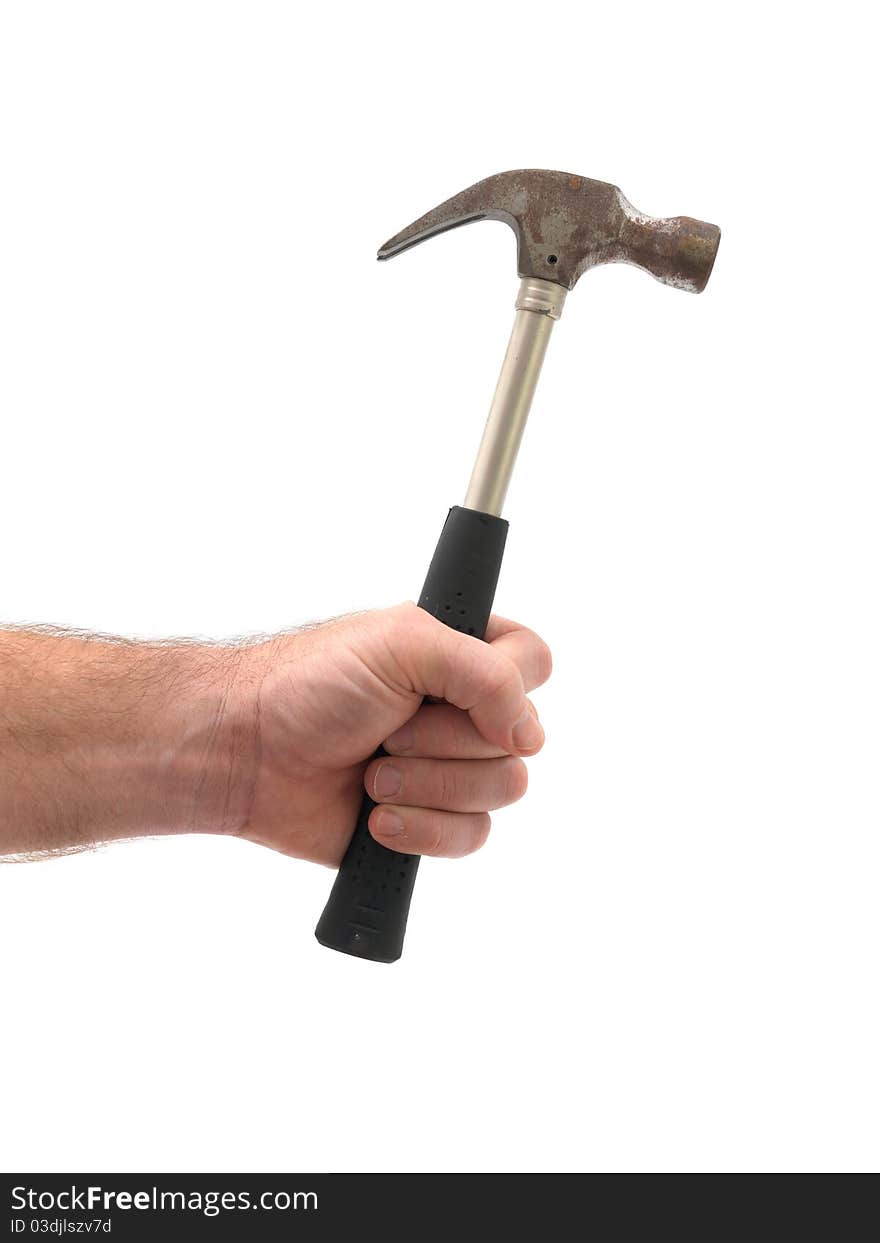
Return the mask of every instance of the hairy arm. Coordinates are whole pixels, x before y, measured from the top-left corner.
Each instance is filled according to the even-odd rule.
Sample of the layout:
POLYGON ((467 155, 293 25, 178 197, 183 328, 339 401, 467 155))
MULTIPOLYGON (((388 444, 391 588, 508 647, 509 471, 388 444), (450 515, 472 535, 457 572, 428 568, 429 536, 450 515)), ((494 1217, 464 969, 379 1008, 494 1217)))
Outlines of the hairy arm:
POLYGON ((39 630, 0 630, 0 854, 28 855, 78 849, 100 841, 143 835, 185 832, 237 832, 245 821, 254 780, 255 698, 242 694, 247 650, 192 644, 149 644, 39 630))
POLYGON ((527 694, 550 674, 550 653, 536 634, 502 618, 492 618, 486 642, 452 631, 410 603, 239 646, 184 643, 153 644, 36 630, 0 630, 0 854, 26 856, 81 848, 97 842, 143 835, 203 832, 235 835, 301 858, 336 866, 345 851, 365 788, 376 802, 369 828, 378 841, 404 853, 462 855, 480 847, 489 830, 489 812, 516 800, 526 791, 525 758, 540 750, 544 734, 527 694), (371 759, 381 741, 388 757, 371 759))

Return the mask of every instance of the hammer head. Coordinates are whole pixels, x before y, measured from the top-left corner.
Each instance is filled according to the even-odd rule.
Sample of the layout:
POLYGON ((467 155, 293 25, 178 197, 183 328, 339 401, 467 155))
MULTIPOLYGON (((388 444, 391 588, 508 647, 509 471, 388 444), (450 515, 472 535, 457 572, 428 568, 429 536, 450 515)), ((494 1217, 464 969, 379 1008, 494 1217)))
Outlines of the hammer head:
POLYGON ((482 180, 441 204, 387 241, 377 253, 380 260, 388 259, 435 235, 464 224, 483 219, 503 220, 513 228, 518 240, 518 275, 552 281, 570 290, 586 270, 604 263, 625 262, 645 269, 663 283, 694 292, 702 292, 709 278, 721 236, 717 226, 686 217, 654 218, 637 211, 616 186, 570 174, 544 170, 520 170, 501 173, 482 180))

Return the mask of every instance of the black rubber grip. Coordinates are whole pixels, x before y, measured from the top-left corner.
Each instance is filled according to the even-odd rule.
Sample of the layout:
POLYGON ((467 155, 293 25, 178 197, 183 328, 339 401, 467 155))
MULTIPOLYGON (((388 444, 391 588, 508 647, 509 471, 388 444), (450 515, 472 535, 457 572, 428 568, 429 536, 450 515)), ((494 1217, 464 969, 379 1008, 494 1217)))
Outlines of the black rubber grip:
MULTIPOLYGON (((343 859, 315 935, 323 946, 377 962, 393 962, 401 956, 410 903, 420 858, 389 850, 375 841, 368 829, 368 818, 376 803, 365 794, 351 842, 343 859)), ((418 604, 451 628, 483 639, 491 612, 509 524, 502 518, 455 506, 449 511, 418 604)))

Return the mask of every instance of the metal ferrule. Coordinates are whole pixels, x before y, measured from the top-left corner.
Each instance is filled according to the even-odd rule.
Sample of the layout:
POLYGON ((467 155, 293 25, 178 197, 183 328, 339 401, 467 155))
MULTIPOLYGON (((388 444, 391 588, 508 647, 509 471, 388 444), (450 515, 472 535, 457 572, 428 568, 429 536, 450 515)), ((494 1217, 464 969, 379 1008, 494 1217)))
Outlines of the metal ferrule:
POLYGON ((554 320, 560 320, 567 292, 565 288, 559 284, 538 278, 524 278, 521 282, 515 305, 517 310, 527 310, 548 315, 554 320))

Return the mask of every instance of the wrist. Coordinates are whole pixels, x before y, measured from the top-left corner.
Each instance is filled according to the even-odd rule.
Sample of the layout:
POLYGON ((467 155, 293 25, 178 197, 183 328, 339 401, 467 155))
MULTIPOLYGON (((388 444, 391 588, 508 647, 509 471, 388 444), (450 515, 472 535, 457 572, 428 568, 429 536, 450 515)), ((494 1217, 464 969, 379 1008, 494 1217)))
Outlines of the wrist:
POLYGON ((158 703, 146 704, 136 735, 135 751, 128 760, 140 769, 139 779, 148 785, 139 799, 132 799, 133 814, 150 820, 136 831, 144 833, 208 833, 237 836, 244 829, 250 816, 259 761, 259 693, 263 670, 258 647, 186 646, 163 650, 168 662, 158 703), (138 752, 146 749, 145 764, 139 764, 138 752), (153 708, 157 716, 147 720, 153 708))

